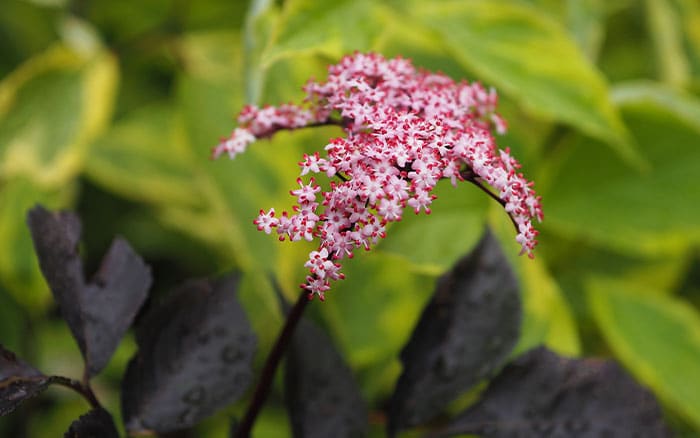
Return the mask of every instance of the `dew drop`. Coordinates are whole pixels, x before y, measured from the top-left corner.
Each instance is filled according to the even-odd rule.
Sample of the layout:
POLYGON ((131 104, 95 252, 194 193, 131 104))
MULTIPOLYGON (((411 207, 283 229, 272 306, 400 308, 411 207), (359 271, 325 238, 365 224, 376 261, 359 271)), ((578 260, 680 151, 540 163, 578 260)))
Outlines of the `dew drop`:
POLYGON ((24 398, 27 394, 26 390, 22 388, 17 388, 15 392, 8 397, 8 399, 13 400, 24 398))

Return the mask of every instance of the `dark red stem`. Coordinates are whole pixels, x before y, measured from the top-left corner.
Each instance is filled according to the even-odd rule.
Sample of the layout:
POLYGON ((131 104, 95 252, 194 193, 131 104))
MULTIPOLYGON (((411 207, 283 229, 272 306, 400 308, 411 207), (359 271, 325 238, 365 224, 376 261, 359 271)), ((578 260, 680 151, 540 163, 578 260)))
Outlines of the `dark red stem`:
MULTIPOLYGON (((475 185, 490 197, 498 202, 501 206, 505 207, 506 202, 495 194, 488 188, 482 184, 477 175, 470 169, 466 169, 459 174, 467 181, 475 185)), ((508 215, 515 228, 515 232, 520 232, 517 222, 514 219, 509 213, 508 215)))
POLYGON ((300 295, 295 304, 288 313, 285 323, 271 351, 267 358, 259 380, 255 389, 252 400, 241 422, 236 429, 235 438, 249 438, 254 423, 269 393, 270 388, 272 384, 276 370, 298 323, 309 301, 308 291, 304 290, 300 295))

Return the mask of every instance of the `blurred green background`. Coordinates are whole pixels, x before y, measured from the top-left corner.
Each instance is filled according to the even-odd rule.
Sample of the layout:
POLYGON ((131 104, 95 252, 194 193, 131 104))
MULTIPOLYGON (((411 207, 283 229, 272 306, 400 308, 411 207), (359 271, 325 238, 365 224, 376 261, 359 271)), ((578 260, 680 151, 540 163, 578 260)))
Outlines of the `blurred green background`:
MULTIPOLYGON (((432 216, 409 217, 392 227, 375 252, 356 256, 345 268, 347 279, 337 285, 324 304, 315 301, 310 315, 326 327, 353 368, 372 411, 373 433, 381 437, 383 406, 401 369, 396 358, 438 276, 475 244, 487 222, 497 231, 521 280, 525 312, 523 332, 515 354, 542 342, 564 355, 614 357, 660 398, 669 422, 680 436, 700 436, 700 40, 700 3, 696 0, 374 1, 370 0, 302 1, 161 0, 121 1, 52 0, 2 0, 0 15, 0 342, 46 373, 78 377, 82 371, 80 356, 40 274, 25 223, 26 210, 35 204, 78 211, 83 219, 83 248, 89 272, 94 271, 114 234, 124 235, 154 268, 156 298, 183 279, 239 269, 246 273, 239 294, 260 337, 259 365, 282 322, 269 276, 273 273, 289 298, 296 296, 309 246, 282 244, 251 225, 260 208, 288 208, 301 154, 320 149, 340 131, 330 128, 284 133, 255 145, 235 160, 210 161, 209 150, 235 126, 233 117, 245 102, 278 104, 302 99, 301 87, 310 76, 323 80, 326 66, 355 50, 410 57, 416 65, 496 87, 501 97, 501 113, 509 122, 509 133, 497 141, 512 149, 543 199, 545 218, 535 260, 520 257, 506 213, 472 186, 439 186, 432 216)), ((0 437, 59 437, 89 406, 73 392, 53 388, 0 421, 0 437)), ((98 396, 119 420, 119 384, 125 363, 136 348, 129 337, 95 384, 98 396)), ((289 429, 278 384, 256 427, 256 437, 288 436, 289 429)), ((231 415, 240 415, 246 404, 238 402, 185 436, 226 436, 231 415)))

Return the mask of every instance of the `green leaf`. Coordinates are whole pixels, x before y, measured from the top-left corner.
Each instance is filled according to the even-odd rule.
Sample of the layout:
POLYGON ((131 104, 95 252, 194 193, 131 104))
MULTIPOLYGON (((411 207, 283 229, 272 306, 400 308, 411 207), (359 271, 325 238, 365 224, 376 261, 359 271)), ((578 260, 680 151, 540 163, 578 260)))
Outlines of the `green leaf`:
POLYGON ((81 11, 89 22, 92 23, 106 34, 110 36, 110 40, 119 43, 135 39, 139 36, 158 28, 170 17, 168 13, 177 9, 173 5, 171 0, 150 0, 135 7, 130 7, 110 2, 95 2, 81 11))
POLYGON ((19 175, 26 175, 43 185, 48 186, 65 183, 80 171, 90 142, 104 127, 109 120, 113 106, 118 74, 115 58, 108 53, 99 53, 86 58, 63 47, 58 46, 29 60, 0 83, 0 178, 6 179, 19 175))
POLYGON ((433 192, 438 196, 431 207, 433 212, 429 215, 422 213, 417 215, 408 207, 401 221, 390 226, 387 231, 387 237, 378 244, 377 250, 401 256, 409 260, 417 271, 424 272, 430 275, 440 275, 448 269, 462 256, 472 249, 483 234, 489 198, 469 183, 461 183, 454 187, 446 180, 442 180, 433 192))
MULTIPOLYGON (((290 210, 294 198, 289 195, 289 190, 295 186, 299 171, 298 163, 301 159, 305 148, 321 149, 331 136, 329 129, 313 129, 294 132, 280 132, 269 140, 261 140, 250 146, 248 151, 234 160, 222 159, 215 161, 209 159, 211 150, 222 136, 228 135, 237 124, 230 117, 240 111, 243 101, 245 83, 242 79, 243 61, 240 57, 225 57, 208 55, 216 52, 205 46, 212 40, 200 36, 197 40, 189 39, 190 53, 195 49, 192 44, 199 44, 198 54, 207 59, 208 71, 220 71, 225 68, 230 72, 227 76, 204 74, 199 68, 188 70, 179 76, 177 86, 177 106, 183 117, 186 141, 189 145, 193 159, 190 164, 194 177, 200 183, 200 196, 205 208, 198 211, 191 211, 169 209, 168 216, 180 218, 168 221, 189 234, 206 234, 210 243, 220 248, 222 253, 242 269, 274 269, 280 261, 277 255, 281 244, 275 237, 259 232, 252 223, 260 209, 290 210)), ((297 88, 300 84, 289 78, 298 76, 293 65, 284 73, 285 62, 274 67, 289 87, 297 88)), ((298 285, 303 278, 288 280, 298 285)))
MULTIPOLYGON (((185 136, 193 157, 190 166, 199 185, 203 208, 196 209, 174 206, 161 210, 159 216, 163 222, 204 241, 220 254, 219 266, 227 268, 234 264, 246 273, 241 293, 241 300, 250 313, 253 324, 269 337, 274 334, 270 329, 270 322, 279 320, 278 301, 265 276, 276 273, 285 292, 293 289, 296 296, 298 286, 304 279, 303 265, 311 248, 299 243, 279 242, 276 236, 259 232, 252 223, 260 209, 290 210, 294 199, 289 192, 296 184, 302 152, 306 148, 321 149, 330 137, 328 129, 311 129, 290 133, 282 131, 269 140, 262 140, 250 146, 249 151, 233 160, 223 158, 214 162, 209 159, 211 149, 221 136, 228 135, 236 125, 231 116, 240 111, 244 99, 243 63, 240 57, 224 58, 205 55, 211 72, 228 68, 228 76, 205 74, 200 70, 186 71, 179 76, 177 86, 177 106, 184 120, 185 136), (288 245, 307 249, 305 251, 283 252, 288 245)), ((288 78, 294 74, 286 74, 287 87, 298 87, 299 83, 288 78)), ((203 47, 198 52, 204 54, 213 52, 203 47)), ((199 44, 205 44, 206 40, 200 37, 199 44)), ((263 337, 260 344, 265 345, 267 338, 263 337)))
MULTIPOLYGON (((228 57, 220 56, 212 47, 213 37, 200 34, 196 39, 188 38, 186 56, 191 58, 197 52, 201 62, 187 64, 187 70, 178 77, 177 88, 177 108, 181 112, 184 123, 184 137, 190 149, 193 160, 188 164, 200 186, 199 194, 205 207, 202 211, 169 208, 166 215, 180 219, 168 221, 185 232, 200 238, 203 232, 209 237, 208 242, 218 248, 223 255, 242 269, 273 265, 276 258, 274 245, 278 243, 275 238, 258 232, 252 222, 261 208, 271 208, 271 197, 288 193, 282 180, 288 173, 273 171, 274 156, 278 157, 279 162, 284 162, 289 153, 285 148, 276 148, 263 142, 251 146, 250 151, 233 161, 225 159, 214 161, 209 160, 211 150, 222 136, 228 135, 236 124, 230 119, 240 108, 243 102, 244 84, 242 79, 243 63, 240 52, 231 53, 228 57), (204 59, 209 72, 228 70, 229 76, 206 74, 200 67, 204 59), (273 148, 273 156, 269 154, 268 148, 273 148)), ((238 40, 238 36, 230 35, 231 41, 238 40)), ((296 163, 297 159, 293 158, 290 163, 296 163)))
MULTIPOLYGON (((27 315, 11 294, 4 288, 2 283, 0 283, 0 332, 3 338, 3 346, 16 351, 20 351, 24 338, 23 329, 27 315)), ((0 426, 0 434, 4 430, 0 426)))
POLYGON ((548 271, 540 259, 531 260, 520 257, 516 270, 522 283, 523 295, 524 318, 521 338, 515 352, 520 353, 542 344, 561 354, 572 356, 580 355, 581 347, 576 324, 570 308, 558 284, 548 271))
MULTIPOLYGON (((54 409, 43 410, 32 416, 33 419, 27 429, 27 436, 54 436, 58 437, 65 436, 64 433, 68 430, 74 419, 85 413, 86 406, 84 401, 77 397, 67 397, 61 400, 54 409)), ((73 367, 69 372, 76 370, 73 367)), ((80 366, 78 362, 76 366, 80 366)))
POLYGON ((217 31, 204 31, 187 33, 177 40, 177 49, 185 70, 190 75, 197 77, 230 82, 243 83, 238 77, 241 60, 241 51, 242 45, 240 33, 227 30, 217 31))
POLYGON ((411 3, 411 14, 436 32, 461 64, 478 75, 479 79, 490 83, 519 100, 524 107, 536 114, 570 124, 583 132, 602 140, 610 145, 628 161, 639 164, 638 158, 629 140, 628 134, 615 108, 609 98, 607 85, 602 75, 586 58, 563 28, 540 11, 516 2, 494 2, 486 0, 474 0, 468 2, 456 1, 411 3))
POLYGON ((453 78, 457 79, 464 76, 464 70, 444 46, 439 36, 421 24, 419 20, 397 11, 392 11, 393 13, 387 14, 383 32, 372 49, 388 57, 400 56, 412 60, 415 66, 442 72, 453 78))
MULTIPOLYGON (((264 91, 261 92, 261 101, 263 105, 268 103, 277 104, 284 102, 302 102, 306 95, 300 84, 304 84, 311 78, 325 78, 327 72, 328 62, 315 56, 309 55, 300 55, 293 58, 282 59, 275 63, 264 71, 265 76, 263 86, 264 91)), ((340 130, 338 129, 336 136, 340 135, 340 130)))
POLYGON ((588 297, 593 312, 605 338, 618 357, 635 376, 654 390, 664 402, 693 422, 700 429, 700 381, 697 377, 700 373, 700 316, 697 311, 683 301, 664 295, 652 290, 644 290, 638 287, 630 287, 625 283, 602 278, 592 278, 588 284, 588 297))
POLYGON ((20 63, 27 58, 45 49, 56 39, 57 35, 55 23, 59 11, 55 8, 40 7, 28 1, 4 1, 0 18, 0 40, 4 42, 0 47, 0 77, 4 77, 20 63))
POLYGON ((198 191, 197 180, 193 178, 191 151, 185 141, 185 130, 182 122, 170 105, 155 105, 137 111, 121 120, 93 144, 91 154, 87 157, 86 170, 89 177, 102 186, 126 198, 154 204, 181 205, 197 206, 201 201, 198 191))
POLYGON ((655 66, 653 60, 654 47, 649 35, 647 26, 643 25, 644 5, 642 1, 617 0, 606 2, 610 13, 606 21, 607 31, 605 41, 597 61, 598 68, 603 71, 610 84, 626 80, 641 78, 650 78, 655 76, 655 66))
POLYGON ((680 8, 682 21, 687 43, 687 46, 692 58, 695 62, 695 73, 697 76, 698 70, 697 62, 700 61, 700 4, 693 0, 680 0, 678 4, 680 8))
POLYGON ((690 68, 688 60, 684 52, 682 25, 680 17, 669 0, 646 0, 647 21, 649 25, 651 37, 654 44, 657 65, 662 81, 674 86, 684 86, 690 81, 690 68))
POLYGON ((615 103, 624 109, 628 108, 632 111, 636 106, 641 110, 653 111, 652 107, 656 107, 671 114, 696 130, 700 130, 700 100, 696 97, 687 93, 669 88, 650 81, 633 81, 620 84, 614 87, 612 91, 612 96, 615 103))
POLYGON ((541 191, 546 215, 545 226, 554 228, 566 234, 591 240, 597 244, 629 252, 644 252, 651 255, 661 252, 674 253, 691 243, 700 241, 700 186, 696 183, 700 171, 700 102, 695 98, 652 85, 636 84, 616 90, 615 95, 620 103, 624 117, 651 168, 643 172, 628 167, 617 157, 583 137, 576 139, 560 160, 552 160, 548 182, 541 191))
POLYGON ((250 6, 251 3, 257 3, 246 0, 201 0, 184 4, 182 8, 174 8, 172 3, 167 3, 171 10, 178 10, 180 13, 178 18, 184 21, 184 25, 189 29, 212 29, 238 27, 242 26, 246 11, 250 6))
POLYGON ((245 71, 246 87, 246 100, 250 103, 260 103, 266 77, 266 69, 261 64, 261 58, 264 52, 264 48, 277 27, 280 8, 271 0, 256 0, 251 3, 246 15, 243 35, 244 43, 244 55, 246 59, 245 71))
POLYGON ((638 252, 617 252, 606 246, 596 246, 547 230, 540 238, 543 254, 551 270, 569 296, 578 298, 583 295, 583 279, 590 275, 599 275, 616 278, 645 287, 668 291, 675 290, 688 272, 693 248, 681 248, 675 253, 646 255, 638 252))
MULTIPOLYGON (((262 209, 289 207, 292 199, 288 192, 295 184, 298 173, 297 162, 301 159, 300 142, 323 145, 324 141, 317 137, 318 133, 313 130, 296 133, 280 133, 269 141, 258 141, 243 155, 234 160, 222 159, 213 162, 208 158, 210 149, 215 145, 221 135, 227 135, 235 125, 229 120, 234 111, 230 104, 230 92, 215 82, 183 76, 180 85, 179 104, 185 118, 186 132, 195 161, 191 165, 202 188, 200 195, 211 217, 206 232, 213 235, 219 233, 217 239, 226 245, 226 252, 235 257, 236 264, 243 269, 259 266, 274 266, 276 246, 280 244, 276 238, 257 231, 252 222, 262 209)), ((194 224, 183 224, 182 231, 188 232, 194 224)))
POLYGON ((286 0, 278 25, 262 55, 261 65, 266 68, 279 59, 308 53, 321 54, 336 59, 345 54, 354 50, 368 50, 384 27, 380 12, 380 5, 369 0, 339 0, 332 2, 321 2, 310 0, 286 0))
POLYGON ((605 37, 605 24, 606 12, 609 7, 606 1, 602 0, 567 0, 566 4, 567 8, 568 27, 577 44, 590 61, 595 61, 599 53, 605 37))

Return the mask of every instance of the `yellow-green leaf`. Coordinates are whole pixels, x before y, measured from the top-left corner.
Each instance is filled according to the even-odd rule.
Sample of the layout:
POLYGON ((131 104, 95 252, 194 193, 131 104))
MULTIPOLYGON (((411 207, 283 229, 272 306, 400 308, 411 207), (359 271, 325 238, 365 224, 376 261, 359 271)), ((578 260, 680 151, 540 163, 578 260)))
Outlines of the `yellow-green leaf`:
POLYGON ((90 178, 104 187, 127 198, 154 204, 183 205, 196 206, 201 203, 196 179, 193 175, 191 152, 186 142, 184 125, 170 105, 156 105, 134 112, 120 121, 93 144, 91 152, 86 161, 86 171, 90 178))
POLYGON ((690 66, 683 47, 683 35, 681 18, 669 0, 646 0, 646 9, 651 37, 654 44, 657 65, 662 81, 675 86, 685 86, 690 80, 690 66))
POLYGON ((639 165, 639 160, 620 117, 610 100, 606 81, 600 72, 591 64, 562 27, 541 12, 520 2, 506 1, 473 0, 469 1, 413 2, 410 10, 414 16, 441 36, 444 43, 463 66, 477 74, 479 80, 489 83, 518 99, 522 106, 536 114, 567 123, 587 134, 603 140, 629 161, 639 165))
POLYGON ((650 169, 643 172, 629 167, 617 157, 584 138, 575 139, 560 161, 552 160, 552 172, 541 194, 544 201, 546 220, 544 224, 569 235, 587 239, 597 244, 632 253, 644 252, 650 255, 657 255, 661 252, 675 254, 690 243, 700 242, 700 186, 697 181, 700 170, 700 103, 697 98, 650 84, 633 84, 616 89, 614 94, 643 154, 650 164, 650 169))
POLYGON ((297 55, 313 53, 326 55, 335 59, 354 50, 368 50, 383 28, 377 2, 366 0, 338 0, 331 2, 325 2, 309 0, 291 0, 286 2, 278 23, 262 56, 261 65, 266 67, 279 59, 297 55))
POLYGON ((454 188, 448 180, 444 180, 439 183, 434 192, 438 197, 431 206, 432 212, 429 216, 422 212, 417 215, 409 208, 405 211, 403 220, 388 227, 386 239, 381 241, 377 247, 380 251, 394 254, 408 259, 416 270, 432 275, 440 275, 449 269, 462 256, 468 253, 478 241, 483 234, 489 198, 474 186, 467 183, 460 183, 454 188))
POLYGON ((581 347, 575 321, 569 306, 558 284, 547 270, 541 259, 532 260, 522 257, 516 264, 523 293, 524 318, 520 342, 516 348, 516 352, 523 352, 538 345, 543 344, 563 355, 575 356, 580 354, 581 347))
MULTIPOLYGON (((689 51, 695 61, 700 60, 700 3, 694 0, 681 0, 678 2, 681 12, 681 17, 689 51)), ((697 77, 697 66, 695 73, 697 77)))
POLYGON ((234 69, 240 61, 242 46, 240 32, 225 31, 213 31, 191 32, 184 35, 177 41, 177 47, 186 71, 193 76, 215 80, 237 80, 236 76, 240 73, 234 69))
POLYGON ((578 45, 589 60, 594 61, 597 59, 600 49, 604 41, 605 33, 605 23, 607 4, 606 0, 566 0, 567 14, 567 23, 571 33, 578 45))
POLYGON ((0 178, 7 179, 19 175, 24 175, 45 186, 65 183, 80 171, 90 142, 105 126, 111 116, 118 75, 115 57, 103 51, 89 56, 80 55, 62 46, 57 46, 29 60, 0 83, 0 178))

